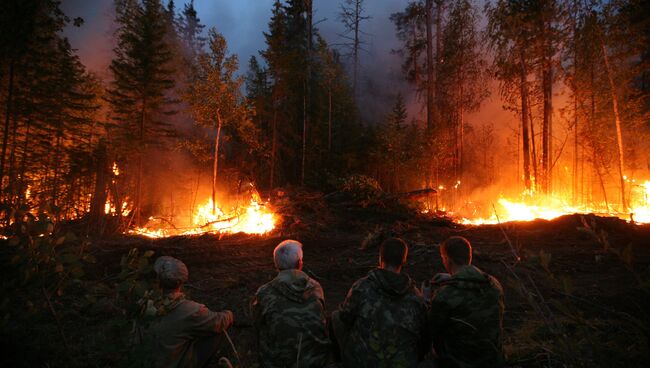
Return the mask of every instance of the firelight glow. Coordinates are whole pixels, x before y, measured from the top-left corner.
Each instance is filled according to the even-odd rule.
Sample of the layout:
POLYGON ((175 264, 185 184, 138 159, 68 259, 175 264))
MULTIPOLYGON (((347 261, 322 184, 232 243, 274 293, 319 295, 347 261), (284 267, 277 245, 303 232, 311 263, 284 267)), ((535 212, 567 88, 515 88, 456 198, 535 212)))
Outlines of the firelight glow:
POLYGON ((635 186, 631 193, 628 211, 607 210, 606 204, 595 205, 573 206, 567 203, 571 201, 555 198, 550 198, 539 196, 531 196, 527 193, 517 200, 502 197, 495 203, 493 216, 484 218, 463 218, 459 221, 464 224, 476 225, 501 223, 515 221, 529 221, 537 219, 551 220, 567 214, 585 214, 592 213, 596 215, 618 217, 628 221, 632 220, 637 223, 650 223, 650 181, 646 181, 642 184, 635 186))
POLYGON ((212 211, 213 205, 212 199, 208 199, 203 205, 199 206, 193 218, 193 226, 189 228, 158 228, 151 226, 147 226, 129 231, 130 234, 140 235, 152 238, 158 238, 182 235, 196 235, 208 233, 219 234, 240 233, 263 235, 274 229, 276 224, 276 215, 269 209, 267 205, 256 200, 260 196, 255 196, 247 206, 238 208, 227 214, 217 205, 214 212, 212 211))

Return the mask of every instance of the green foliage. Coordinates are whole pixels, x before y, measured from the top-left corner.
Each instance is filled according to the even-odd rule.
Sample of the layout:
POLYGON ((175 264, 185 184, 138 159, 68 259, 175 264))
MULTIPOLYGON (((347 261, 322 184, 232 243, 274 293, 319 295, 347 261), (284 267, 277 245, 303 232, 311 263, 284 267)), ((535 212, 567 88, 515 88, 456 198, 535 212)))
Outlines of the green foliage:
POLYGON ((352 199, 360 201, 380 198, 383 194, 381 187, 375 179, 364 175, 353 175, 341 180, 338 185, 338 189, 345 194, 351 197, 352 199))
POLYGON ((83 267, 85 263, 95 263, 94 255, 84 253, 84 243, 79 247, 73 246, 81 242, 71 231, 60 232, 53 232, 54 226, 51 218, 45 214, 34 216, 27 214, 21 220, 13 224, 16 232, 9 237, 7 244, 12 250, 11 265, 14 276, 6 281, 8 285, 23 288, 42 288, 47 292, 60 297, 72 283, 80 284, 86 272, 83 267))

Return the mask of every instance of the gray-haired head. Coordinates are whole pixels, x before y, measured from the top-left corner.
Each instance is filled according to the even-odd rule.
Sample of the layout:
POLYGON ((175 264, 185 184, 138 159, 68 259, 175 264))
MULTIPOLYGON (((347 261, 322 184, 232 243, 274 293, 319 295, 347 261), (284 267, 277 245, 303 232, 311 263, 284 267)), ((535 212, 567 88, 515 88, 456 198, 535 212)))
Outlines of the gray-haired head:
POLYGON ((167 256, 160 256, 155 262, 153 266, 154 270, 158 276, 162 287, 165 289, 175 289, 179 287, 188 280, 189 273, 185 264, 181 261, 173 257, 167 256))
POLYGON ((299 269, 301 268, 303 256, 302 244, 295 240, 285 240, 276 246, 273 253, 274 263, 278 270, 299 269))

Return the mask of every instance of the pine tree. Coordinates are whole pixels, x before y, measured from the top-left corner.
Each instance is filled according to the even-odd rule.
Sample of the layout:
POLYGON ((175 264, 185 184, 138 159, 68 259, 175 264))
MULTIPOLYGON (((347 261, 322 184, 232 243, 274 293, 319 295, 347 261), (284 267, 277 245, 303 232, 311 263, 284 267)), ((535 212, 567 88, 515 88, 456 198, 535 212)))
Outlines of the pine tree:
POLYGON ((113 118, 120 126, 125 147, 135 147, 136 175, 134 211, 136 224, 139 224, 143 205, 143 157, 148 146, 160 143, 160 139, 170 134, 169 125, 163 118, 170 113, 168 109, 171 102, 167 92, 173 88, 175 82, 169 77, 173 75, 171 68, 172 52, 165 38, 168 33, 168 24, 160 0, 143 0, 142 4, 127 0, 123 0, 117 3, 117 20, 119 27, 117 32, 118 44, 114 50, 115 56, 110 65, 113 78, 107 98, 112 108, 113 118))

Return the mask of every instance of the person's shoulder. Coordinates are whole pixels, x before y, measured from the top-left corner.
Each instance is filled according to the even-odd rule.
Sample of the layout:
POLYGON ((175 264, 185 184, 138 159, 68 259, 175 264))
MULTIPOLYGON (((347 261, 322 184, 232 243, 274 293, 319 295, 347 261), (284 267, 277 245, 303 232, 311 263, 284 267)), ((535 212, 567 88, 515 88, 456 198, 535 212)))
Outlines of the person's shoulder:
POLYGON ((365 292, 373 288, 373 283, 369 278, 367 275, 356 280, 352 285, 350 289, 352 292, 352 290, 360 292, 365 292))
POLYGON ((315 279, 311 277, 309 277, 308 283, 309 283, 312 294, 316 296, 318 298, 322 300, 324 300, 324 292, 322 287, 320 283, 315 279))
POLYGON ((489 282, 491 286, 498 294, 503 295, 504 292, 501 284, 496 277, 495 277, 491 275, 487 275, 488 279, 489 282))
POLYGON ((260 286, 257 290, 255 294, 255 298, 259 300, 259 299, 263 299, 270 295, 274 294, 273 284, 273 280, 270 281, 260 286))

